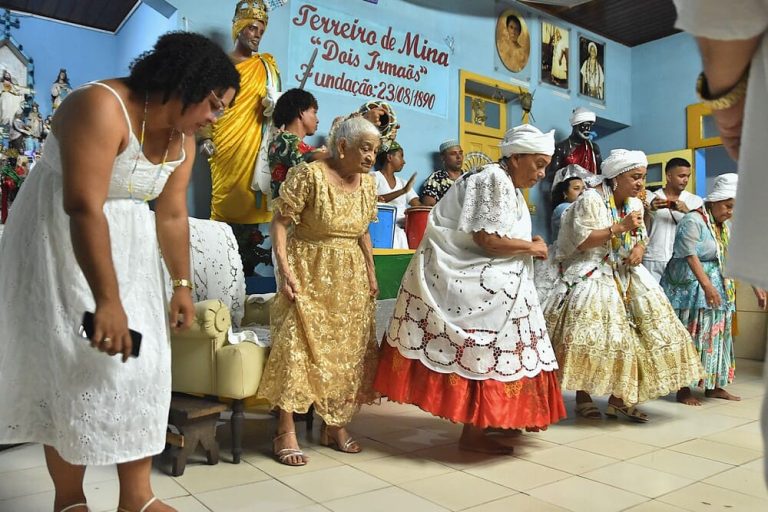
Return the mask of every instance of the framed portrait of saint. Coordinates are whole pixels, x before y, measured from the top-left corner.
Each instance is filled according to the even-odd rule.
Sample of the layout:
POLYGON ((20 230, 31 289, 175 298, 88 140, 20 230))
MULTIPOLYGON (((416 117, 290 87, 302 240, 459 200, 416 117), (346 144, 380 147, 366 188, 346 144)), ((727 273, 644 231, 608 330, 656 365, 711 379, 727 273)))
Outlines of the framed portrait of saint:
POLYGON ((569 29, 542 20, 541 25, 541 82, 555 86, 564 89, 568 89, 569 85, 570 35, 569 29))
POLYGON ((527 24, 524 18, 518 11, 511 9, 506 9, 501 14, 497 20, 496 29, 496 46, 499 57, 503 64, 508 70, 516 73, 521 71, 527 65, 530 54, 530 35, 527 24))
POLYGON ((601 102, 605 102, 605 44, 579 34, 579 94, 592 98, 601 102))

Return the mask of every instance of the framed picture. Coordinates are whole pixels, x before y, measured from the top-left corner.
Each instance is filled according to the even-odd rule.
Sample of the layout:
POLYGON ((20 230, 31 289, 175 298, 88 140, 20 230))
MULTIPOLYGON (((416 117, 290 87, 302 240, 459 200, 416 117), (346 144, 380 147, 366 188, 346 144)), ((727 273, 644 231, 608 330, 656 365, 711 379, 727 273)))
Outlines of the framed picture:
POLYGON ((527 65, 530 54, 530 35, 527 24, 523 16, 517 11, 513 9, 505 9, 497 19, 495 38, 497 51, 500 59, 504 65, 508 70, 516 73, 521 71, 527 65))
POLYGON ((589 97, 601 102, 605 102, 605 44, 579 34, 579 94, 589 97))
POLYGON ((570 56, 570 30, 566 28, 553 24, 547 21, 541 20, 541 74, 540 81, 563 89, 568 89, 569 68, 570 56))

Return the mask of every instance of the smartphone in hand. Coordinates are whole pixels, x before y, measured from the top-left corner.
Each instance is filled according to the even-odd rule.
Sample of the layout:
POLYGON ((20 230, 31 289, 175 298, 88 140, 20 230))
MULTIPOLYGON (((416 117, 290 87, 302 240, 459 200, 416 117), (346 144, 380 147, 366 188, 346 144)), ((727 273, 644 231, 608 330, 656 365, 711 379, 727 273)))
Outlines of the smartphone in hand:
MULTIPOLYGON (((80 329, 80 334, 85 338, 90 340, 94 332, 94 313, 86 311, 83 316, 82 323, 80 329)), ((132 345, 131 356, 138 357, 139 355, 142 337, 142 334, 136 331, 129 329, 129 333, 132 340, 132 345)))

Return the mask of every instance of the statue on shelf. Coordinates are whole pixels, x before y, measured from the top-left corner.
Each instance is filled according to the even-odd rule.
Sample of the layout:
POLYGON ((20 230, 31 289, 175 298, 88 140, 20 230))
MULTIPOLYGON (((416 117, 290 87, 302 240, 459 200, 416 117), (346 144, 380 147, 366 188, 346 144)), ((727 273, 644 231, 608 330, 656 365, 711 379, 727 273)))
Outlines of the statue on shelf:
POLYGON ((55 111, 61 103, 72 90, 69 80, 67 72, 65 68, 61 68, 56 79, 51 88, 51 92, 52 110, 55 111))
POLYGON ((39 106, 37 102, 33 103, 30 111, 28 115, 27 124, 30 134, 30 138, 28 141, 28 149, 34 151, 39 151, 43 136, 43 119, 39 111, 39 106))
POLYGON ((542 194, 542 200, 547 219, 548 226, 552 211, 550 194, 555 174, 558 170, 571 164, 578 165, 593 174, 600 174, 600 168, 602 160, 599 146, 591 140, 593 135, 592 130, 596 121, 596 114, 582 106, 573 110, 569 120, 572 127, 571 135, 556 144, 554 154, 550 163, 546 170, 545 178, 540 183, 542 194))
POLYGON ((0 125, 10 126, 13 121, 15 114, 21 110, 23 106, 26 94, 30 92, 27 88, 20 86, 10 73, 6 68, 2 75, 2 82, 0 86, 0 125))

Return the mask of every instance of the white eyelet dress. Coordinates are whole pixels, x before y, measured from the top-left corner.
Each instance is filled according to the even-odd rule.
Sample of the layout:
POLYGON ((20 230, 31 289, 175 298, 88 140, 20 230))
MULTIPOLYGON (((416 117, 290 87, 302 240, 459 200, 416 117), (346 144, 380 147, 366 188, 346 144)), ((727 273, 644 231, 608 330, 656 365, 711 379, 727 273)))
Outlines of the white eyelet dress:
POLYGON ((72 464, 103 465, 132 461, 163 451, 171 390, 170 351, 166 296, 154 216, 144 199, 158 197, 171 173, 185 158, 161 166, 147 161, 132 130, 125 106, 117 93, 106 85, 97 83, 111 91, 123 108, 131 137, 126 149, 115 158, 104 214, 108 222, 112 257, 118 280, 120 297, 131 328, 143 334, 140 356, 122 364, 120 355, 111 357, 92 348, 78 333, 83 313, 95 309, 94 297, 74 256, 69 220, 63 209, 62 170, 58 141, 52 133, 47 137, 43 156, 22 187, 12 208, 0 244, 0 443, 37 442, 54 446, 63 458, 72 464))

